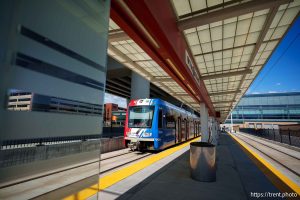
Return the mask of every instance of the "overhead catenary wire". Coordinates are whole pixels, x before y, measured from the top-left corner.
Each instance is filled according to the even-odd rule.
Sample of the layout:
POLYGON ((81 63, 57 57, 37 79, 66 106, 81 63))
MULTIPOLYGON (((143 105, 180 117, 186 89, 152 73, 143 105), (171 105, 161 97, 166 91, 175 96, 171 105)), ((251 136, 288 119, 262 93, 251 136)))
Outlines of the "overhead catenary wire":
POLYGON ((267 76, 274 68, 279 62, 289 49, 295 42, 298 38, 300 35, 300 31, 289 44, 288 46, 277 59, 274 63, 264 75, 261 79, 257 84, 253 90, 254 92, 258 87, 263 81, 267 76))
MULTIPOLYGON (((287 47, 277 59, 274 63, 265 74, 261 79, 256 85, 254 89, 251 91, 255 91, 258 87, 263 81, 266 77, 273 69, 278 63, 286 53, 292 45, 293 45, 300 35, 300 31, 289 44, 287 47)), ((228 118, 228 117, 227 115, 225 122, 228 118)))

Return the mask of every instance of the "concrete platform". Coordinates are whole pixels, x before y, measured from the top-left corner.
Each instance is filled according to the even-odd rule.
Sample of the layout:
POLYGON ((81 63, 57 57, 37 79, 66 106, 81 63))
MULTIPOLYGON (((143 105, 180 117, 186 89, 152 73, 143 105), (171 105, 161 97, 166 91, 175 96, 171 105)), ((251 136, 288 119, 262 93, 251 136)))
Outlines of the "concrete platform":
MULTIPOLYGON (((262 193, 266 192, 277 193, 279 191, 269 180, 265 175, 254 163, 242 149, 239 144, 235 141, 226 133, 220 135, 219 145, 217 147, 217 178, 216 182, 209 183, 197 182, 190 178, 189 163, 189 148, 182 149, 177 157, 173 155, 140 171, 131 176, 124 179, 100 192, 99 199, 132 199, 137 200, 144 199, 148 200, 165 199, 225 199, 231 200, 236 199, 247 199, 251 198, 251 193, 262 193), (170 158, 174 156, 176 158, 170 158)), ((89 199, 97 199, 96 195, 89 199)))
POLYGON ((243 133, 237 133, 232 135, 239 140, 242 144, 247 146, 247 147, 252 153, 257 154, 258 158, 265 164, 270 171, 282 181, 284 185, 277 185, 284 191, 289 189, 283 187, 288 187, 292 190, 300 192, 300 148, 295 147, 291 148, 284 146, 277 142, 275 142, 251 135, 243 133))

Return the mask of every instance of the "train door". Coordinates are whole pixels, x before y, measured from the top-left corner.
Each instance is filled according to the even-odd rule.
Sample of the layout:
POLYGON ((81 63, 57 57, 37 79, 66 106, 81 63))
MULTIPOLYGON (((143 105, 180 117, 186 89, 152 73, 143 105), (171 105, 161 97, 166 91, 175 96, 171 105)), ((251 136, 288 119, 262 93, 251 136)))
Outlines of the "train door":
POLYGON ((201 123, 197 122, 197 136, 200 136, 200 124, 201 123))
POLYGON ((198 124, 199 136, 201 135, 201 123, 199 122, 198 124))
POLYGON ((179 118, 176 118, 178 119, 174 119, 176 120, 175 123, 175 144, 179 142, 179 136, 178 138, 179 134, 179 128, 178 124, 179 118))
POLYGON ((193 121, 191 121, 193 120, 189 121, 189 131, 190 129, 189 134, 189 139, 192 138, 193 138, 193 121))
POLYGON ((175 136, 174 143, 176 144, 178 140, 177 137, 178 128, 177 123, 177 121, 174 117, 175 122, 174 120, 175 126, 175 136))
POLYGON ((195 124, 196 134, 197 137, 199 133, 198 130, 198 122, 196 120, 195 124))
POLYGON ((163 127, 163 112, 162 108, 159 108, 158 124, 158 129, 162 129, 163 127))
POLYGON ((200 125, 198 121, 196 125, 197 127, 197 136, 201 135, 200 134, 200 129, 199 125, 200 125))
POLYGON ((181 119, 179 116, 177 119, 176 132, 176 136, 177 140, 175 141, 179 142, 183 141, 181 139, 181 131, 182 133, 181 126, 181 119))
POLYGON ((194 132, 194 122, 192 119, 190 122, 190 138, 193 138, 195 133, 194 132))
POLYGON ((198 134, 198 122, 196 120, 195 125, 195 129, 196 135, 195 135, 197 138, 198 134))
POLYGON ((186 128, 185 121, 187 120, 183 119, 181 121, 181 141, 184 141, 186 137, 185 138, 186 132, 186 128))
POLYGON ((162 139, 161 140, 162 142, 164 138, 163 137, 163 109, 160 107, 158 111, 158 138, 162 139))
POLYGON ((185 140, 187 141, 189 138, 190 129, 189 128, 189 119, 186 119, 186 124, 185 122, 186 130, 186 135, 185 140))
POLYGON ((193 121, 193 137, 196 137, 196 133, 197 135, 196 130, 196 121, 193 121))

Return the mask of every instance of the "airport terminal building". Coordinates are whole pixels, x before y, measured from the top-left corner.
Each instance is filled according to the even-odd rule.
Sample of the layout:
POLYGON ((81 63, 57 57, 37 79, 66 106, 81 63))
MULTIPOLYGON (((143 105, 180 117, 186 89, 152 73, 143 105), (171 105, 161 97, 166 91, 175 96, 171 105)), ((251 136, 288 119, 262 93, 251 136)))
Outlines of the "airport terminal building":
MULTIPOLYGON (((233 124, 241 124, 249 122, 293 122, 300 123, 300 92, 291 92, 287 93, 277 93, 255 94, 244 95, 233 111, 232 114, 233 124)), ((225 122, 230 124, 230 114, 225 122)))

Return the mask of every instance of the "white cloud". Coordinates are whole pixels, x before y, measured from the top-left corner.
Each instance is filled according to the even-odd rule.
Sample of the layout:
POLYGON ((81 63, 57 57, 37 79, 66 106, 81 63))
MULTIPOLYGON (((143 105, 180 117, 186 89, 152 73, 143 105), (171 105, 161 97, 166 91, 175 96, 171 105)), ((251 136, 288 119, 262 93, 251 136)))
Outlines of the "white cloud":
POLYGON ((268 93, 278 93, 278 91, 268 91, 268 93))
POLYGON ((253 92, 250 94, 260 94, 260 92, 253 92))
POLYGON ((280 83, 276 83, 277 86, 280 86, 282 84, 280 83))
POLYGON ((118 106, 123 108, 127 108, 127 100, 125 98, 114 95, 107 93, 105 93, 104 103, 113 103, 118 104, 118 106))

